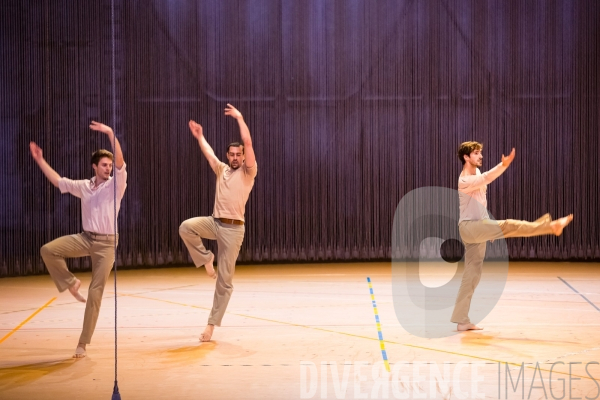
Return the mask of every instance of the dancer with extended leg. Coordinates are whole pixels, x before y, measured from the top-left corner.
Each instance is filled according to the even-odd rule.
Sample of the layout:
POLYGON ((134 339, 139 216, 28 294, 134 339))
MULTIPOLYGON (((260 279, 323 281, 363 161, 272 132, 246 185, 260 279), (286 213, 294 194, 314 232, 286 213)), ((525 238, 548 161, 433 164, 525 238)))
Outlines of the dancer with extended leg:
POLYGON ((41 248, 41 256, 59 292, 67 290, 79 301, 86 303, 83 327, 75 353, 73 357, 80 358, 86 356, 86 345, 90 343, 97 322, 105 284, 114 263, 115 255, 115 186, 111 176, 114 160, 116 183, 116 211, 118 216, 121 200, 125 192, 127 176, 126 167, 120 145, 111 128, 103 124, 93 121, 89 128, 104 133, 114 147, 115 155, 106 150, 98 150, 92 156, 91 162, 95 176, 85 180, 73 180, 62 177, 44 160, 42 150, 34 142, 30 143, 31 155, 49 181, 63 193, 69 193, 81 199, 83 233, 60 237, 48 243, 41 248), (89 288, 87 301, 79 292, 81 282, 68 270, 65 258, 85 257, 90 255, 92 262, 92 278, 89 288))
POLYGON ((493 168, 482 174, 479 169, 482 165, 483 158, 482 153, 483 145, 477 142, 463 142, 459 148, 458 156, 463 165, 463 169, 458 181, 458 187, 460 203, 459 231, 465 247, 465 254, 464 271, 451 322, 457 323, 457 330, 462 331, 483 329, 471 323, 468 315, 472 297, 481 277, 486 248, 486 242, 501 238, 522 237, 528 237, 551 234, 558 236, 562 234, 563 229, 573 220, 572 214, 554 221, 546 214, 534 222, 507 219, 495 221, 490 219, 487 210, 487 202, 486 197, 487 185, 500 176, 509 166, 515 158, 515 149, 507 156, 502 155, 502 161, 493 168))
POLYGON ((212 217, 200 217, 188 219, 181 224, 179 231, 181 237, 189 251, 193 261, 197 268, 204 266, 209 276, 217 279, 212 308, 206 327, 199 340, 205 342, 211 339, 215 327, 220 325, 233 290, 232 280, 235 269, 235 265, 245 233, 244 218, 246 204, 257 174, 257 166, 249 130, 240 112, 228 103, 224 114, 235 118, 239 126, 242 143, 236 142, 230 144, 227 149, 228 165, 220 161, 204 137, 202 127, 194 121, 189 121, 189 126, 193 136, 197 139, 201 150, 216 175, 216 189, 213 213, 212 217), (203 239, 217 240, 218 250, 218 275, 213 268, 214 254, 206 249, 202 242, 203 239))

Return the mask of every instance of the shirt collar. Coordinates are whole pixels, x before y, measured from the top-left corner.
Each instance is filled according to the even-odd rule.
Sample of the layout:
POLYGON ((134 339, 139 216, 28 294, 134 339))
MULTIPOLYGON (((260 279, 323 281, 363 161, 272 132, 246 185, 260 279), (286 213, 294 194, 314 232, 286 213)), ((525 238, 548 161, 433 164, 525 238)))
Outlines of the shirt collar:
POLYGON ((95 184, 97 177, 95 176, 90 179, 90 187, 92 190, 96 190, 102 187, 112 180, 112 176, 109 177, 109 179, 97 187, 95 187, 95 184))

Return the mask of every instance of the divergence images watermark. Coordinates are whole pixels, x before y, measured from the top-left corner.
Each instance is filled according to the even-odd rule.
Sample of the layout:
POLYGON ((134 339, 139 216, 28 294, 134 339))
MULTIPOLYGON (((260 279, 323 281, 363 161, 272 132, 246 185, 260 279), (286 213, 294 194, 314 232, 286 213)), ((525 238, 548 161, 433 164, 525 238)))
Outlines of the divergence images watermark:
POLYGON ((467 362, 449 363, 425 362, 395 363, 388 373, 382 360, 372 364, 366 361, 359 361, 339 363, 334 361, 323 361, 318 364, 311 361, 300 361, 300 399, 446 399, 481 399, 486 398, 509 399, 578 399, 595 400, 600 397, 600 385, 597 380, 600 375, 600 363, 596 361, 565 363, 561 361, 551 363, 521 364, 501 362, 467 362), (590 383, 585 391, 585 397, 580 397, 582 391, 576 389, 582 380, 590 383))

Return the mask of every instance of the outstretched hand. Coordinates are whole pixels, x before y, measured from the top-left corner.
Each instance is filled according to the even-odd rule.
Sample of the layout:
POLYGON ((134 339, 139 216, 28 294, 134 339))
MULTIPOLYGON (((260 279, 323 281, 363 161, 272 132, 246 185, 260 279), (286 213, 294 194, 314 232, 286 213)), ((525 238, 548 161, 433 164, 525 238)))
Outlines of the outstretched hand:
POLYGON ((200 139, 203 135, 203 129, 201 125, 190 119, 189 123, 189 127, 192 134, 196 139, 200 139))
POLYGON ((114 134, 113 133, 113 129, 108 126, 104 124, 94 121, 93 120, 89 127, 93 130, 102 132, 108 135, 114 134))
POLYGON ((225 114, 234 118, 237 119, 243 118, 243 117, 240 111, 235 108, 235 107, 228 103, 226 108, 225 109, 225 114))
POLYGON ((508 167, 511 164, 515 157, 515 148, 513 148, 510 154, 507 156, 502 155, 502 164, 504 167, 508 167))
POLYGON ((43 159, 43 153, 41 148, 34 142, 30 142, 30 151, 33 158, 37 161, 43 159))

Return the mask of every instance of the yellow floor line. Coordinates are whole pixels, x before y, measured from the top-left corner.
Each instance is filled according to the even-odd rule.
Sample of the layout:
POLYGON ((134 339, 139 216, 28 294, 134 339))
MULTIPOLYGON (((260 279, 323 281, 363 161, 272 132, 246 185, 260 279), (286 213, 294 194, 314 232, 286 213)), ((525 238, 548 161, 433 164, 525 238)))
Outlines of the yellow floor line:
POLYGON ((49 305, 55 300, 56 300, 56 296, 50 300, 44 305, 38 309, 26 319, 22 322, 10 332, 0 339, 0 344, 17 331, 29 321, 36 315, 49 305))

